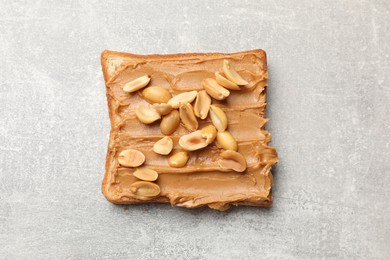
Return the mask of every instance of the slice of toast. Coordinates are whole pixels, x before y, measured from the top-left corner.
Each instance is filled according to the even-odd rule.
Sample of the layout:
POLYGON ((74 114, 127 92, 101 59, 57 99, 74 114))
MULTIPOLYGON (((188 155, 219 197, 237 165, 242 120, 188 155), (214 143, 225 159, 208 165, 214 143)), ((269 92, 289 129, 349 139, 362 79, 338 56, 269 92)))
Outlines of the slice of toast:
MULTIPOLYGON (((261 50, 254 50, 244 52, 228 54, 216 53, 198 53, 157 55, 139 55, 109 51, 104 51, 101 56, 102 69, 104 75, 111 125, 111 130, 106 161, 106 170, 102 188, 103 193, 110 202, 121 204, 156 202, 167 202, 174 206, 179 206, 191 208, 207 205, 212 209, 225 210, 231 205, 272 206, 271 190, 272 182, 271 166, 277 162, 277 151, 268 145, 272 136, 263 128, 268 120, 265 116, 266 101, 267 69, 265 52, 261 50), (148 75, 152 78, 149 86, 158 85, 166 89, 174 96, 183 92, 203 89, 201 82, 205 77, 214 77, 214 72, 222 72, 222 64, 225 59, 229 60, 249 83, 239 91, 232 91, 228 99, 224 101, 212 100, 218 106, 227 114, 229 122, 228 129, 238 142, 238 151, 245 156, 249 168, 243 173, 221 169, 218 165, 219 155, 223 150, 213 143, 199 151, 190 152, 190 159, 184 168, 171 168, 168 163, 169 156, 158 155, 152 151, 153 144, 164 136, 160 131, 158 123, 147 125, 140 123, 134 115, 134 110, 140 105, 148 105, 139 92, 125 93, 122 88, 125 84, 141 75, 148 75), (132 175, 136 168, 123 167, 118 162, 119 153, 127 149, 136 149, 143 152, 146 157, 145 166, 157 171, 159 176, 156 182, 161 190, 159 195, 151 198, 141 197, 133 193, 130 187, 138 179, 132 175)), ((180 137, 190 132, 182 125, 170 136, 175 144, 171 154, 183 150, 177 143, 180 137)), ((209 117, 198 122, 201 127, 211 124, 209 117)))

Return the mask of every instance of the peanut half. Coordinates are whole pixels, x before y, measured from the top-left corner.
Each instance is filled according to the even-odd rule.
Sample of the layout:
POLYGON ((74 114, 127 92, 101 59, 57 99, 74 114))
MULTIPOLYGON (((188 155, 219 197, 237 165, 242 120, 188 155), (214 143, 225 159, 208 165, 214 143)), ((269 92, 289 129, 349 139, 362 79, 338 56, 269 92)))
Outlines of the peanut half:
POLYGON ((199 118, 204 119, 207 117, 210 107, 211 103, 211 99, 210 97, 205 90, 203 90, 198 92, 194 106, 194 111, 195 115, 199 118))
POLYGON ((245 85, 249 83, 241 77, 235 69, 230 63, 229 61, 225 59, 223 62, 223 71, 226 77, 231 81, 238 85, 245 85))
POLYGON ((195 99, 197 95, 197 91, 193 90, 195 91, 185 92, 181 93, 171 98, 168 102, 173 108, 179 108, 181 104, 194 102, 192 101, 195 100, 195 99))
POLYGON ((217 138, 217 146, 218 146, 226 150, 231 150, 236 151, 238 150, 238 146, 236 141, 232 135, 227 131, 223 131, 225 132, 218 132, 217 135, 216 140, 217 138))
POLYGON ((171 138, 167 136, 165 136, 154 144, 153 149, 154 152, 158 154, 164 155, 168 155, 172 150, 173 146, 173 142, 171 138))
POLYGON ((171 98, 172 97, 168 90, 159 86, 152 86, 145 88, 142 92, 142 97, 148 102, 152 104, 155 103, 167 103, 171 98))
POLYGON ((136 195, 146 197, 154 197, 160 194, 160 188, 157 184, 150 182, 143 181, 139 181, 130 185, 130 189, 132 193, 133 193, 136 195))
POLYGON ((150 124, 161 118, 160 114, 152 107, 140 106, 135 110, 135 113, 137 117, 141 122, 146 124, 150 124))
POLYGON ((159 114, 163 116, 164 115, 166 115, 170 113, 173 109, 171 105, 164 103, 156 103, 154 104, 153 105, 153 106, 159 114))
POLYGON ((145 155, 141 152, 137 150, 133 149, 126 149, 128 150, 124 150, 119 154, 118 159, 119 164, 126 167, 137 167, 143 164, 145 160, 145 155))
POLYGON ((207 146, 208 144, 206 141, 206 139, 202 137, 202 132, 200 129, 189 134, 181 136, 179 140, 179 145, 184 149, 188 151, 192 151, 201 149, 207 146))
POLYGON ((226 130, 228 123, 227 117, 223 110, 220 108, 214 105, 211 105, 210 110, 210 117, 213 124, 217 129, 220 132, 222 132, 226 130))
POLYGON ((219 73, 217 72, 215 72, 215 75, 217 83, 224 87, 228 89, 235 90, 240 90, 240 87, 238 85, 231 81, 226 78, 219 73))
POLYGON ((192 104, 186 103, 182 105, 181 105, 179 110, 180 116, 181 121, 183 125, 187 130, 191 131, 195 131, 198 127, 198 122, 195 116, 194 111, 191 105, 192 104))
POLYGON ((222 158, 218 163, 221 168, 225 169, 229 169, 233 170, 237 172, 242 172, 246 170, 247 165, 244 156, 239 153, 235 151, 229 150, 225 150, 227 151, 223 151, 220 155, 222 158))
POLYGON ((189 158, 189 156, 187 152, 179 152, 173 155, 169 158, 168 162, 171 167, 177 168, 181 168, 185 166, 189 158))
POLYGON ((180 123, 180 119, 179 112, 176 110, 171 111, 168 115, 164 116, 162 120, 161 119, 160 128, 161 132, 165 135, 170 135, 175 132, 175 130, 179 127, 180 123))
POLYGON ((123 86, 123 91, 129 93, 131 93, 143 88, 143 87, 147 86, 150 81, 150 77, 147 75, 146 75, 138 78, 125 84, 124 88, 123 86))
POLYGON ((209 125, 201 129, 201 137, 207 140, 204 141, 208 144, 212 143, 215 139, 217 135, 217 131, 215 127, 213 125, 209 125))
POLYGON ((203 80, 202 81, 202 85, 207 92, 210 96, 217 100, 223 100, 227 98, 230 94, 229 90, 225 89, 223 86, 219 85, 215 79, 211 78, 207 78, 203 80))
POLYGON ((141 180, 146 181, 153 181, 157 180, 158 176, 158 173, 154 170, 146 167, 142 167, 140 168, 139 168, 134 172, 133 173, 134 176, 141 180))

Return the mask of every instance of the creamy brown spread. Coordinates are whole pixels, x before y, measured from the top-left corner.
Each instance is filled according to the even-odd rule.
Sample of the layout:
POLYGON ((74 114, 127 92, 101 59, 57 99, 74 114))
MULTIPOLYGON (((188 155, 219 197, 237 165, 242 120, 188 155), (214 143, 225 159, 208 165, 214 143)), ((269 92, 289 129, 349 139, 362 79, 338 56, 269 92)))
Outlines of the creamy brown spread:
MULTIPOLYGON (((267 75, 266 59, 264 51, 253 51, 244 53, 228 54, 203 54, 155 56, 135 56, 122 66, 113 77, 106 82, 109 107, 112 127, 108 149, 106 174, 103 184, 103 192, 109 200, 115 203, 168 202, 173 205, 191 208, 207 205, 211 208, 225 210, 231 205, 247 205, 270 206, 272 202, 271 191, 272 177, 271 166, 277 162, 277 154, 275 149, 266 145, 271 141, 271 134, 263 128, 268 120, 265 115, 267 75), (148 104, 138 93, 125 93, 122 89, 126 83, 147 74, 151 77, 150 87, 156 85, 168 89, 173 96, 185 91, 202 90, 201 81, 206 78, 214 78, 214 72, 222 72, 223 59, 229 59, 243 78, 250 83, 238 91, 232 90, 230 96, 224 101, 213 100, 213 104, 219 104, 228 117, 228 130, 237 140, 239 151, 246 159, 248 168, 242 173, 222 169, 217 165, 222 150, 214 144, 198 151, 190 152, 190 159, 184 168, 173 168, 168 165, 168 156, 159 155, 152 151, 153 144, 164 136, 159 129, 159 121, 149 125, 142 124, 136 117, 134 111, 138 106, 148 104), (134 169, 121 167, 116 160, 119 152, 131 148, 143 152, 146 157, 145 165, 159 173, 156 183, 161 187, 161 194, 155 198, 138 197, 130 192, 130 185, 138 180, 132 174, 134 169)), ((183 150, 178 144, 179 137, 190 132, 181 126, 170 136, 174 142, 173 153, 183 150)), ((204 120, 199 120, 199 129, 212 123, 208 117, 204 120)))

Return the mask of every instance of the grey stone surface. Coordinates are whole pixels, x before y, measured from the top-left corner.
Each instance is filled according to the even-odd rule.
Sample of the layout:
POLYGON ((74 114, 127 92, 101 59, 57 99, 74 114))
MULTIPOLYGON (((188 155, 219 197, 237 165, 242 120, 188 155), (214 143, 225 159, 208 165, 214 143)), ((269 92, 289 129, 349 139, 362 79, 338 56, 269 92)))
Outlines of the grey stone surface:
POLYGON ((0 9, 0 258, 7 259, 305 259, 323 258, 344 259, 390 259, 390 81, 390 4, 388 0, 334 1, 61 1, 27 1, 1 1, 0 9), (100 192, 109 128, 105 90, 99 60, 101 51, 108 49, 138 53, 206 52, 211 51, 230 52, 260 48, 267 50, 270 76, 268 115, 271 119, 268 125, 280 156, 280 162, 275 169, 274 206, 270 209, 241 207, 222 213, 203 208, 190 210, 161 205, 116 206, 107 202, 100 192))

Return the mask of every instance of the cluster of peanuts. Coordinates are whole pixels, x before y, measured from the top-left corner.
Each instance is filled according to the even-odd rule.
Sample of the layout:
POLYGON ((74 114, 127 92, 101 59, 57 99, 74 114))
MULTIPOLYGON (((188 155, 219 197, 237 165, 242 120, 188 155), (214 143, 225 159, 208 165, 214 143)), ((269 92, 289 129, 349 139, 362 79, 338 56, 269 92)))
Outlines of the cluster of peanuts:
MULTIPOLYGON (((125 84, 122 91, 130 93, 142 90, 140 94, 151 106, 140 106, 135 109, 135 114, 139 121, 145 124, 150 124, 161 119, 160 130, 166 136, 154 143, 153 152, 162 155, 169 155, 173 148, 173 142, 169 135, 173 134, 181 123, 190 133, 180 137, 179 144, 184 151, 178 152, 170 156, 168 160, 170 167, 179 168, 186 166, 190 156, 188 152, 203 149, 215 141, 217 146, 225 150, 219 154, 221 158, 218 162, 219 168, 241 172, 246 170, 246 160, 238 151, 237 142, 227 129, 228 119, 224 111, 216 105, 212 105, 212 98, 219 100, 225 100, 230 94, 230 90, 240 90, 241 86, 248 85, 247 81, 242 78, 228 60, 223 60, 223 74, 215 72, 215 78, 207 78, 202 81, 203 90, 183 92, 173 97, 167 89, 157 86, 147 86, 151 79, 147 74, 125 84), (213 123, 198 130, 199 124, 197 118, 204 120, 208 115, 213 123)), ((145 155, 140 151, 133 149, 128 149, 120 152, 118 159, 119 164, 125 167, 137 168, 132 174, 140 180, 131 185, 131 192, 142 197, 156 197, 160 192, 159 186, 153 182, 157 180, 158 174, 155 170, 145 167, 140 167, 145 161, 145 155)))

